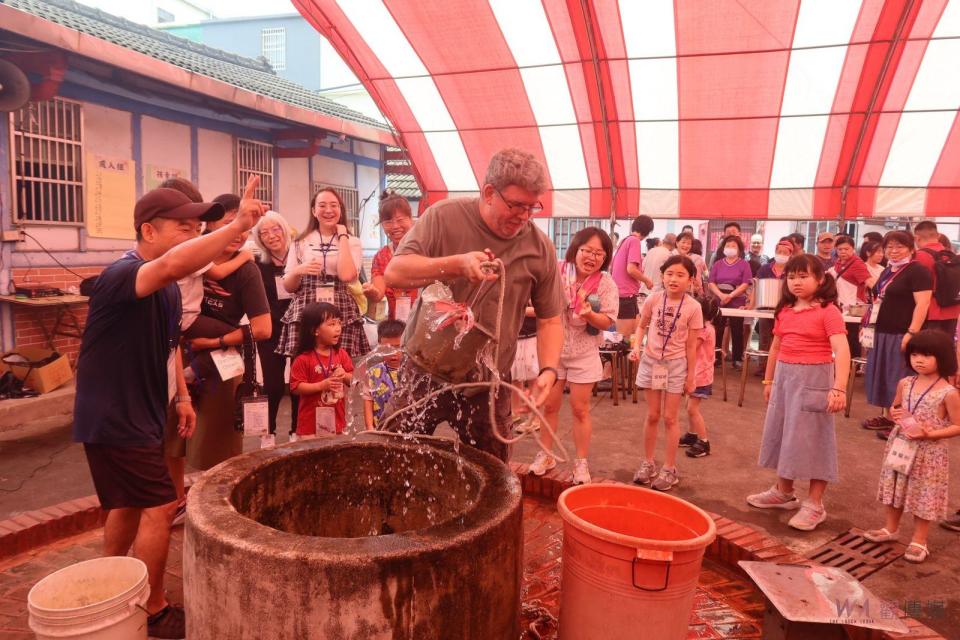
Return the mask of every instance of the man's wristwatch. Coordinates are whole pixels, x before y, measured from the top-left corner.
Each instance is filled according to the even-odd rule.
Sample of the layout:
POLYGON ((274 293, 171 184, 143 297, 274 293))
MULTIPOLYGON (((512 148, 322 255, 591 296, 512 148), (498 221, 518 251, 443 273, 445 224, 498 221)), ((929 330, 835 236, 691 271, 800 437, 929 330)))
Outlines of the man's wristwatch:
POLYGON ((176 395, 174 398, 174 402, 178 404, 181 403, 190 403, 193 401, 189 395, 176 395))

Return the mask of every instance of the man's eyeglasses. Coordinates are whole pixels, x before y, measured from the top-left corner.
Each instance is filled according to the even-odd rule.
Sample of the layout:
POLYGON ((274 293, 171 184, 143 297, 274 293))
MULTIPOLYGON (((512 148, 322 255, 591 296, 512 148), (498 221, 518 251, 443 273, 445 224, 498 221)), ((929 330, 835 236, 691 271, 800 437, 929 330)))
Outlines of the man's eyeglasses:
POLYGON ((586 256, 592 257, 601 261, 606 255, 605 251, 599 251, 590 249, 586 247, 580 247, 578 251, 582 253, 586 256))
POLYGON ((508 207, 513 214, 518 215, 522 215, 528 212, 532 215, 535 215, 543 211, 542 203, 538 201, 531 205, 520 202, 509 200, 504 197, 500 190, 495 188, 499 196, 508 207))

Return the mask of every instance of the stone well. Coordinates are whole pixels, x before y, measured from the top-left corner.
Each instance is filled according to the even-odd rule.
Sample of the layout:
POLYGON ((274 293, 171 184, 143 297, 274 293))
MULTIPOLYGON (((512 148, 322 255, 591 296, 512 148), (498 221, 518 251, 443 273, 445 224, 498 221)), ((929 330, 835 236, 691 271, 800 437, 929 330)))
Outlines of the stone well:
POLYGON ((394 436, 366 434, 350 439, 319 439, 241 455, 210 470, 193 486, 188 503, 183 562, 188 635, 191 640, 281 639, 512 640, 518 639, 523 535, 520 481, 498 459, 463 445, 458 456, 449 440, 411 442, 394 436))

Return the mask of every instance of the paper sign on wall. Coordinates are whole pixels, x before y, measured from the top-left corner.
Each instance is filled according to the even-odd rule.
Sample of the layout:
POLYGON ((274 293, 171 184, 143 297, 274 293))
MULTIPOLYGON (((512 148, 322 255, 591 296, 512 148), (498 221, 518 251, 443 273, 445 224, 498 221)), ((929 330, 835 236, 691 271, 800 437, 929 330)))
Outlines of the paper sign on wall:
POLYGON ((135 240, 135 231, 133 227, 133 211, 136 200, 135 165, 134 160, 113 158, 91 154, 86 154, 86 160, 85 201, 87 234, 91 237, 135 240))
POLYGON ((144 182, 144 192, 159 188, 162 183, 168 179, 185 177, 187 172, 178 168, 167 167, 149 164, 145 165, 144 182))

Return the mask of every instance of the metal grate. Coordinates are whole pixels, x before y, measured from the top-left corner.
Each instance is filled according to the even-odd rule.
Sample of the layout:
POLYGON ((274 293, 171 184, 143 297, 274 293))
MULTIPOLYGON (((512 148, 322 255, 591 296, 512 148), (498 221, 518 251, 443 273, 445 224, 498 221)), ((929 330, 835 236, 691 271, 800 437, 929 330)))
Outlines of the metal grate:
POLYGON ((261 54, 268 62, 275 71, 283 71, 286 69, 285 52, 285 28, 267 28, 261 30, 261 54))
POLYGON ((557 252, 557 256, 559 260, 563 260, 572 238, 579 231, 589 226, 594 226, 592 220, 575 218, 553 218, 551 221, 551 236, 557 252))
POLYGON ((324 188, 331 188, 339 195, 344 205, 347 221, 345 226, 352 235, 359 236, 359 196, 358 189, 314 181, 311 196, 324 188))
POLYGON ((819 564, 843 569, 856 578, 861 580, 874 573, 895 560, 902 555, 906 548, 904 544, 893 542, 882 543, 870 542, 863 537, 863 530, 853 528, 824 545, 806 554, 807 558, 819 564))
POLYGON ((13 143, 13 160, 11 168, 14 186, 16 222, 74 224, 83 223, 83 133, 81 104, 59 98, 43 102, 32 102, 12 113, 10 121, 13 143))
POLYGON ((270 208, 272 208, 273 198, 273 145, 242 139, 237 139, 237 192, 241 193, 249 178, 255 175, 260 176, 261 182, 256 194, 259 199, 270 208))

